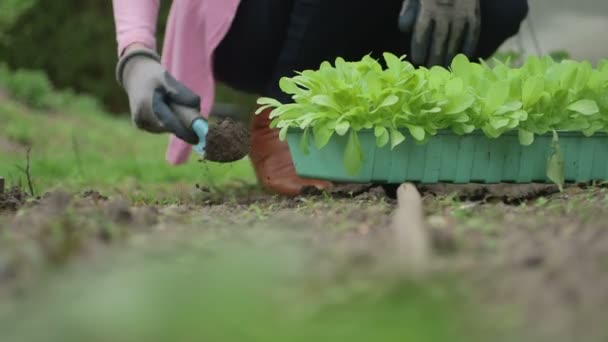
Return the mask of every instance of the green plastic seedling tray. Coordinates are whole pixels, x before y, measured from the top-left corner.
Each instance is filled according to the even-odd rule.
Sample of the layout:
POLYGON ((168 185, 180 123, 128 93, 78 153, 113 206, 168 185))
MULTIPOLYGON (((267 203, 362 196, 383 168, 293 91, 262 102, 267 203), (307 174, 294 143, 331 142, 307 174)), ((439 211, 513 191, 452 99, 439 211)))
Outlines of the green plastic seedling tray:
MULTIPOLYGON (((344 168, 343 157, 348 135, 342 137, 334 135, 326 146, 320 150, 310 143, 309 154, 304 154, 300 147, 300 142, 303 132, 295 130, 288 133, 287 138, 297 174, 306 178, 324 179, 339 182, 386 183, 390 184, 408 182, 433 183, 447 182, 454 183, 491 183, 510 182, 515 183, 550 182, 546 175, 548 158, 552 152, 552 134, 537 136, 531 146, 524 146, 519 143, 517 131, 508 132, 495 139, 488 139, 481 131, 461 136, 448 132, 440 132, 424 144, 417 144, 408 134, 406 141, 391 150, 389 145, 378 149, 373 131, 359 131, 359 139, 363 150, 364 158, 360 172, 355 175, 348 174, 344 168)), ((583 182, 608 179, 608 134, 598 133, 590 137, 574 132, 559 132, 559 142, 564 159, 564 174, 566 182, 583 182)))

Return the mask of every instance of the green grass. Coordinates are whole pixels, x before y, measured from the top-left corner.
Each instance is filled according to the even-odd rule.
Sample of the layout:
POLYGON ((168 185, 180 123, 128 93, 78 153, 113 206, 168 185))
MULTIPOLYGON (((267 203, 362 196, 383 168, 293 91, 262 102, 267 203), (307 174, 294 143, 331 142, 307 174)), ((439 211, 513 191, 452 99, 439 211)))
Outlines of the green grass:
POLYGON ((76 191, 93 188, 111 192, 146 187, 146 195, 151 195, 156 191, 169 189, 181 185, 194 187, 196 183, 208 186, 218 186, 233 182, 253 183, 255 179, 249 161, 245 160, 230 164, 199 163, 194 153, 189 163, 177 167, 169 165, 164 159, 168 135, 154 135, 139 131, 124 117, 118 118, 93 110, 85 104, 76 104, 65 110, 42 111, 32 109, 9 99, 0 99, 0 175, 6 178, 8 185, 26 185, 26 177, 21 168, 25 167, 27 146, 31 146, 31 173, 36 193, 58 188, 76 191))

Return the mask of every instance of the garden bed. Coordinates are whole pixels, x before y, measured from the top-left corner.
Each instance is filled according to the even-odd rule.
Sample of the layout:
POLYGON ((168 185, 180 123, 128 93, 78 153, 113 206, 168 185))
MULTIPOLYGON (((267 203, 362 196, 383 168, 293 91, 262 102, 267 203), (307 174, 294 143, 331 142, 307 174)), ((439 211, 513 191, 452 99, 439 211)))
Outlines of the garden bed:
MULTIPOLYGON (((327 195, 283 199, 252 190, 239 189, 235 194, 203 192, 198 200, 169 205, 137 205, 92 191, 80 194, 51 193, 19 209, 19 213, 0 215, 0 299, 0 341, 41 341, 128 340, 132 332, 172 335, 177 331, 205 339, 208 329, 199 330, 201 320, 215 318, 222 322, 257 322, 267 341, 274 341, 275 326, 291 319, 290 310, 317 303, 344 309, 323 317, 328 327, 351 328, 354 321, 365 326, 372 335, 385 334, 396 339, 410 329, 436 331, 445 323, 445 316, 403 316, 421 304, 420 292, 413 292, 401 270, 392 268, 378 238, 387 234, 395 204, 379 187, 362 186, 338 189, 327 195), (277 307, 273 296, 249 297, 252 282, 279 296, 304 288, 300 301, 278 302, 286 305, 277 307), (265 250, 273 262, 257 263, 241 256, 257 246, 265 250), (289 251, 302 252, 306 268, 297 268, 289 251), (259 311, 251 313, 250 298, 263 301, 259 311), (362 298, 374 298, 370 306, 359 308, 362 298), (216 272, 224 268, 232 271, 219 279, 216 272), (275 282, 271 276, 278 273, 287 282, 275 282), (191 301, 203 294, 210 302, 191 301), (141 277, 151 267, 157 267, 150 276, 141 277), (268 320, 268 309, 280 316, 268 320)), ((472 301, 484 305, 484 319, 498 323, 512 341, 605 341, 605 319, 608 301, 608 291, 605 284, 608 279, 608 232, 603 224, 608 218, 608 188, 568 186, 563 193, 555 193, 554 187, 534 187, 530 185, 461 186, 453 185, 421 188, 433 255, 430 269, 433 276, 454 275, 465 293, 473 294, 472 301)), ((445 294, 454 294, 454 284, 432 278, 418 286, 445 294)), ((229 336, 253 329, 247 326, 238 330, 212 325, 229 336)), ((468 336, 453 334, 448 341, 475 341, 468 336)), ((458 305, 458 318, 472 314, 458 305)), ((310 329, 321 331, 325 326, 312 325, 310 329)), ((421 341, 446 341, 421 337, 421 341)), ((484 341, 499 339, 496 335, 484 341)))

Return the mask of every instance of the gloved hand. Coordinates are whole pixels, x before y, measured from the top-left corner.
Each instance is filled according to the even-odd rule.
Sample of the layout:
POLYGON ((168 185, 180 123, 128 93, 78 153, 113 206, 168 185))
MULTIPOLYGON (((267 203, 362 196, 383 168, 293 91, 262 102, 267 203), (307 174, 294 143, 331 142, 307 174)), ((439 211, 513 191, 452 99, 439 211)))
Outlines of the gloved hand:
POLYGON ((152 133, 173 133, 181 139, 191 144, 197 144, 200 140, 192 128, 193 121, 200 117, 200 97, 194 93, 170 75, 160 64, 160 58, 154 51, 144 48, 139 48, 128 51, 120 59, 117 66, 117 80, 123 87, 128 95, 133 122, 139 128, 152 133))
POLYGON ((412 35, 411 52, 410 52, 412 60, 415 64, 429 66, 439 65, 448 66, 457 53, 463 53, 470 56, 475 53, 478 41, 481 21, 479 0, 404 0, 403 7, 399 17, 399 29, 404 33, 412 35))

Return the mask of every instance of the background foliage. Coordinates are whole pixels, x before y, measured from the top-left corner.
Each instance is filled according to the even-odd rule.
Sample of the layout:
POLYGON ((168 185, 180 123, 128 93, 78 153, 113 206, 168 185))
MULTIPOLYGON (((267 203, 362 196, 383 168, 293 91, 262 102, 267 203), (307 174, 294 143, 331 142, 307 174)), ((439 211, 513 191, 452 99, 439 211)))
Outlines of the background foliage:
MULTIPOLYGON (((1 0, 0 5, 0 60, 5 62, 10 69, 30 69, 45 70, 53 84, 59 88, 71 88, 75 91, 95 94, 107 108, 114 112, 126 112, 126 97, 116 83, 114 73, 116 58, 115 28, 112 18, 112 2, 107 0, 74 0, 52 1, 30 0, 1 0)), ((170 1, 161 1, 162 6, 159 24, 159 38, 161 43, 170 1)), ((39 85, 45 82, 38 80, 39 85)))

